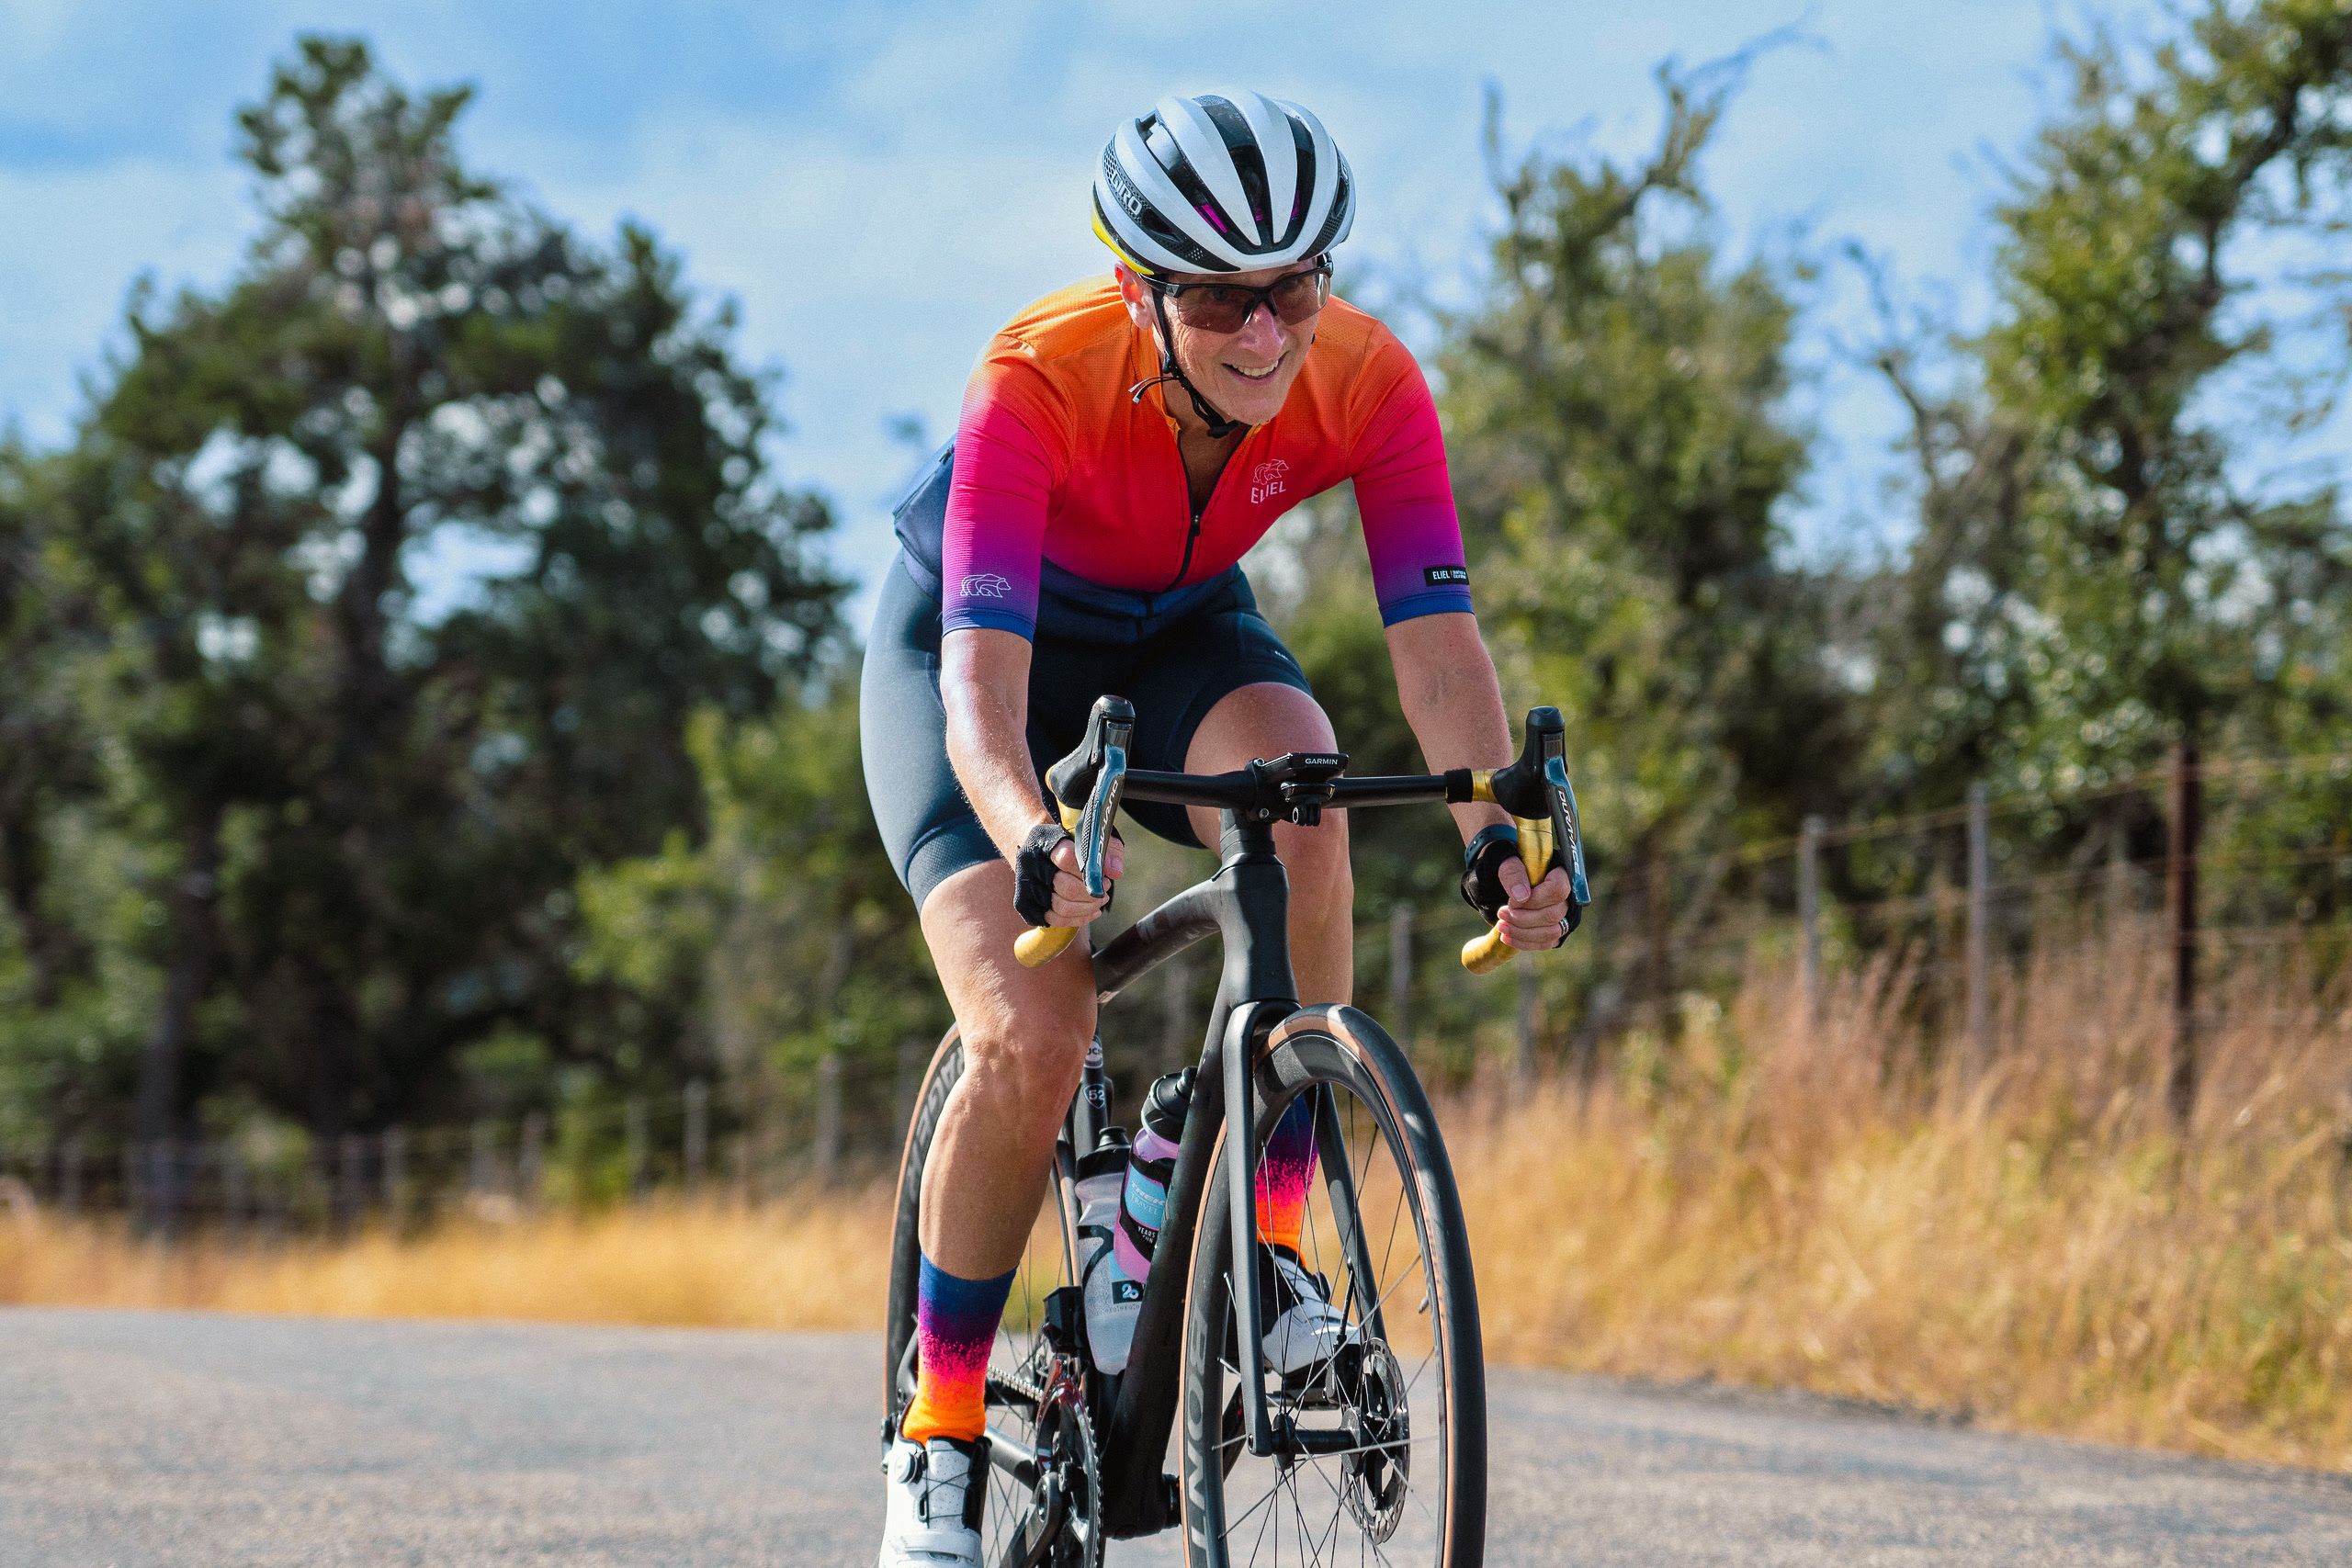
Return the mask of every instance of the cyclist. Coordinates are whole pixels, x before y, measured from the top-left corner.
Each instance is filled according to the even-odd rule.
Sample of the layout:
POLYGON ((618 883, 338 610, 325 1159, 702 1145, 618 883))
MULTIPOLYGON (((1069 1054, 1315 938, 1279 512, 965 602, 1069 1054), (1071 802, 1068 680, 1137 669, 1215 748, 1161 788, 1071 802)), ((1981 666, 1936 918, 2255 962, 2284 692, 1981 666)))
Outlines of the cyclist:
MULTIPOLYGON (((918 1388, 888 1446, 884 1565, 978 1564, 985 1469, 983 1371, 1094 1027, 1095 994, 1083 959, 1023 969, 1012 950, 1026 926, 1084 926, 1110 902, 1087 896, 1074 844, 1043 795, 1040 769, 1076 742, 1093 698, 1114 691, 1134 702, 1133 765, 1209 773, 1336 740, 1300 667, 1259 613, 1238 560, 1282 513, 1312 494, 1352 479, 1402 705, 1431 770, 1504 765, 1514 754, 1498 679, 1476 625, 1436 411, 1414 357, 1379 321, 1329 296, 1330 251, 1351 230, 1356 196, 1350 167, 1317 118, 1298 105, 1242 94, 1165 98, 1112 136, 1093 183, 1095 230, 1117 257, 1114 272, 1038 299, 995 334, 969 384, 955 439, 897 512, 900 549, 883 585, 862 677, 863 762, 874 809, 956 1017, 967 1066, 941 1116, 922 1192, 918 1388)), ((1284 1371, 1333 1348, 1339 1316, 1295 1254, 1314 1155, 1310 1125, 1279 1123, 1261 1165, 1261 1269, 1276 1314, 1264 1350, 1284 1371)), ((1302 1000, 1345 1001, 1351 992, 1351 886, 1343 812, 1274 831, 1292 886, 1290 942, 1302 1000)), ((1491 805, 1461 805, 1465 896, 1520 949, 1555 947, 1567 930, 1567 880, 1557 868, 1531 888, 1506 815, 1491 805)), ((1180 844, 1215 844, 1213 812, 1134 803, 1134 820, 1180 844)))

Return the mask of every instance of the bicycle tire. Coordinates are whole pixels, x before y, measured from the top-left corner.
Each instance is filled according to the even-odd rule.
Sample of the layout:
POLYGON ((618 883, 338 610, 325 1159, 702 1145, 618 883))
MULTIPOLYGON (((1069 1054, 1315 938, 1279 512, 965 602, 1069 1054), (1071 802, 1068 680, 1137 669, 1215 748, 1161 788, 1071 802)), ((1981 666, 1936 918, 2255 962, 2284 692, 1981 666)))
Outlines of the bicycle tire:
MULTIPOLYGON (((1246 1454, 1234 1418, 1238 1412, 1229 1290, 1230 1228, 1224 1209, 1231 1124, 1221 1132, 1187 1289, 1182 1416, 1183 1534, 1190 1568, 1231 1568, 1270 1559, 1284 1562, 1428 1562, 1437 1568, 1477 1568, 1483 1560, 1487 1484, 1486 1421, 1482 1346, 1469 1247, 1455 1183, 1427 1099, 1403 1054, 1372 1018, 1350 1007, 1317 1006, 1293 1014, 1272 1030, 1255 1072, 1253 1146, 1261 1146, 1291 1100, 1317 1085, 1333 1097, 1331 1117, 1343 1141, 1372 1278, 1361 1292, 1332 1235, 1333 1298, 1350 1316, 1349 1342, 1294 1395, 1296 1418, 1313 1425, 1318 1396, 1341 1403, 1329 1418, 1345 1426, 1350 1397, 1364 1446, 1353 1454, 1305 1456, 1286 1466, 1246 1454), (1395 1347, 1422 1331, 1386 1305, 1412 1276, 1402 1263, 1385 1277, 1406 1215, 1418 1252, 1430 1348, 1408 1380, 1395 1347), (1388 1179, 1374 1179, 1382 1161, 1394 1168, 1396 1214, 1380 1215, 1388 1179), (1373 1224, 1386 1228, 1387 1261, 1370 1254, 1373 1224), (1318 1473, 1332 1485, 1328 1497, 1320 1486, 1300 1489, 1301 1472, 1318 1473), (1280 1529, 1283 1485, 1290 1487, 1290 1535, 1280 1529), (1434 1401, 1418 1388, 1434 1366, 1440 1384, 1434 1401), (1390 1551, 1409 1521, 1420 1543, 1390 1551), (1397 1510, 1388 1538, 1374 1539, 1390 1506, 1397 1510), (1274 1487, 1260 1495, 1259 1469, 1275 1474, 1274 1487), (1374 1506, 1401 1481, 1403 1495, 1374 1506)), ((1327 1156, 1308 1206, 1339 1202, 1327 1156)))
MULTIPOLYGON (((892 1437, 912 1392, 919 1280, 921 1190, 928 1152, 948 1100, 964 1072, 964 1057, 957 1032, 951 1028, 935 1050, 915 1099, 896 1185, 885 1337, 883 1441, 892 1437)), ((1022 1408, 1001 1393, 1004 1382, 1020 1379, 1026 1362, 1040 1351, 1035 1330, 1047 1291, 1069 1282, 1068 1261, 1073 1255, 1068 1216, 1049 1182, 1029 1249, 1023 1258, 989 1359, 989 1423, 993 1431, 1008 1419, 1022 1428, 1012 1434, 1035 1451, 1041 1427, 1064 1430, 1072 1419, 1067 1406, 1022 1408), (1054 1216, 1053 1242, 1041 1248, 1036 1238, 1047 1213, 1054 1216)), ((1008 1561, 1009 1531, 1016 1518, 1026 1517, 1042 1475, 1025 1488, 992 1463, 981 1531, 987 1562, 1008 1561)), ((1104 1542, 1094 1533, 1089 1540, 1060 1541, 1041 1560, 1050 1568, 1097 1568, 1104 1542)), ((1099 1483, 1092 1433, 1080 1405, 1074 1438, 1099 1506, 1099 1483)))

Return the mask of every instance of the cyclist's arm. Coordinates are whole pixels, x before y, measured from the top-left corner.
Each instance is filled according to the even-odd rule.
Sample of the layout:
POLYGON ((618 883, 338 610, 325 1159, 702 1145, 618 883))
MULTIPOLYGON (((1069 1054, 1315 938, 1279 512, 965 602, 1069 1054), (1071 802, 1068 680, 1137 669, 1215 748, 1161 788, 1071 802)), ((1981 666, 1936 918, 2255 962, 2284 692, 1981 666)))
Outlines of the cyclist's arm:
MULTIPOLYGON (((1008 864, 1015 863, 1024 838, 1035 825, 1059 821, 1046 805, 1025 739, 1025 708, 1032 649, 1028 639, 1013 633, 983 626, 945 632, 941 645, 941 694, 944 710, 948 759, 980 823, 1008 864)), ((1108 901, 1087 897, 1075 845, 1065 842, 1057 851, 1053 925, 1079 925, 1099 915, 1108 901)), ((1124 848, 1114 837, 1106 851, 1106 873, 1114 878, 1123 869, 1124 848)))
MULTIPOLYGON (((1430 772, 1456 768, 1497 768, 1508 764, 1515 754, 1498 677, 1474 616, 1466 613, 1441 613, 1396 622, 1385 629, 1403 714, 1419 739, 1430 772)), ((1498 805, 1473 802, 1451 806, 1464 843, 1486 827, 1510 821, 1498 805)))
MULTIPOLYGON (((1473 615, 1439 612, 1390 624, 1385 632, 1404 715, 1420 743, 1429 770, 1501 767, 1515 755, 1498 676, 1473 615)), ((1532 888, 1521 862, 1507 861, 1498 874, 1510 899, 1501 917, 1506 941, 1511 946, 1541 949, 1557 945, 1568 895, 1568 878, 1557 866, 1532 888)), ((1465 843, 1482 829, 1510 820, 1498 806, 1466 802, 1451 807, 1465 843)))

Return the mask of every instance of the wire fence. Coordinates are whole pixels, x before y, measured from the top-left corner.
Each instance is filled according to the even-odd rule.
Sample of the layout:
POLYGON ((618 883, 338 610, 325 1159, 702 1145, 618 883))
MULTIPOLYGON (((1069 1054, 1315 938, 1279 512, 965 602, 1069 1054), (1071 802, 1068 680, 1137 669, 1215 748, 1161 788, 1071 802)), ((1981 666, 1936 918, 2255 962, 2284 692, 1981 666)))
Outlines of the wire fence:
MULTIPOLYGON (((2200 996, 2245 964, 2295 965, 2303 984, 2324 984, 2352 958, 2352 755, 2196 762, 2071 791, 1995 796, 1980 786, 1957 807, 1840 825, 1811 819, 1795 838, 1596 869, 1588 921, 1560 955, 1514 962, 1503 976, 1469 976, 1454 956, 1478 923, 1460 904, 1401 905, 1355 924, 1357 991, 1438 1088, 1497 1068, 1529 1075, 1559 1062, 1590 1067, 1609 1042, 1643 1029, 1667 1035, 1692 997, 1726 996, 1764 969, 1785 976, 1794 1008, 1814 1010, 1836 975, 1877 958, 1899 957, 1905 1013, 1926 1036, 1989 1053, 1995 979, 2042 949, 2095 937, 2165 943, 2177 963, 2179 1049, 2193 1054, 2200 996)), ((391 1126, 321 1142, 283 1125, 218 1138, 0 1150, 0 1199, 75 1213, 130 1213, 160 1234, 199 1225, 234 1235, 345 1233, 364 1224, 416 1229, 458 1214, 485 1219, 670 1196, 755 1206, 822 1184, 873 1179, 894 1162, 935 1041, 859 1042, 789 1070, 767 1066, 746 1078, 434 1127, 391 1126)), ((1104 1010, 1102 1042, 1122 1103, 1131 1109, 1152 1077, 1196 1059, 1216 980, 1214 952, 1201 947, 1170 964, 1104 1010)))

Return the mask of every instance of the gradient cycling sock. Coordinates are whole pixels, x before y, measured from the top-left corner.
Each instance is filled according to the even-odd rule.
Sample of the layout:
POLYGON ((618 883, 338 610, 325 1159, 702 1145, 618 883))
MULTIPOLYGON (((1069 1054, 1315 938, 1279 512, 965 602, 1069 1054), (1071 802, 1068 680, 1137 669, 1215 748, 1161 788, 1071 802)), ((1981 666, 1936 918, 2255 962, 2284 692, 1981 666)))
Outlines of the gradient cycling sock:
POLYGON ((1295 1097, 1274 1127, 1261 1156, 1257 1177, 1257 1206, 1260 1241, 1298 1252, 1307 1197, 1317 1162, 1312 1091, 1295 1097))
POLYGON ((946 1272, 925 1256, 921 1258, 917 1314, 918 1368, 916 1394, 901 1423, 901 1436, 919 1444, 937 1436, 976 1441, 985 1431, 985 1368, 1008 1296, 1013 1270, 986 1280, 967 1280, 946 1272))

